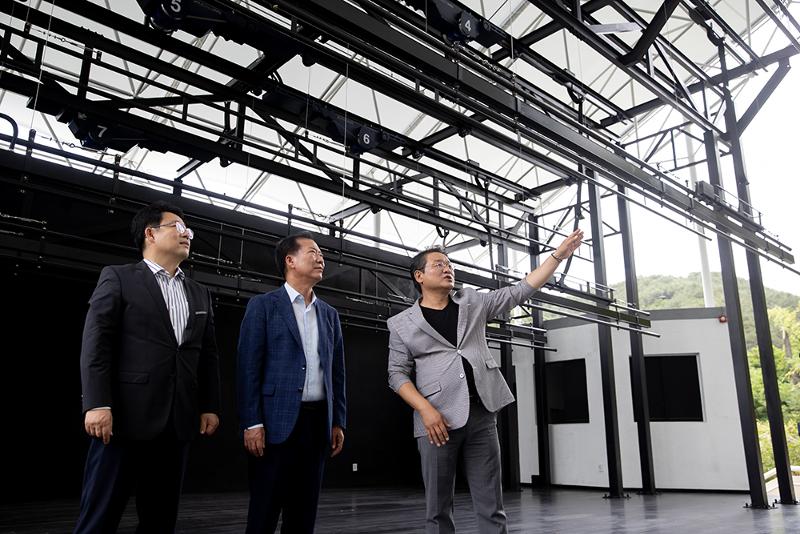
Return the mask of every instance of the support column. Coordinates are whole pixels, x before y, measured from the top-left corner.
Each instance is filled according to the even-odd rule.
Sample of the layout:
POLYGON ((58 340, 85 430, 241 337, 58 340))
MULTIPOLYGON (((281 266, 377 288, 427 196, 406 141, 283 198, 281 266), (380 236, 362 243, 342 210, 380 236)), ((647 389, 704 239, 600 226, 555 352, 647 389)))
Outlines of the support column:
MULTIPOLYGON (((500 412, 500 421, 502 456, 502 469, 504 477, 504 488, 508 490, 520 491, 519 444, 519 435, 517 403, 513 403, 500 412)), ((512 346, 504 343, 500 345, 501 361, 501 371, 513 394, 517 396, 516 377, 512 355, 512 346)), ((507 267, 509 263, 508 248, 501 240, 498 245, 498 262, 507 267)), ((500 204, 499 222, 500 228, 504 227, 504 219, 502 211, 502 204, 500 204)), ((496 269, 496 265, 492 265, 492 269, 496 269)), ((487 221, 490 216, 487 212, 487 221)))
MULTIPOLYGON (((501 432, 503 445, 502 450, 502 468, 504 479, 503 488, 509 491, 520 491, 519 435, 517 403, 512 403, 501 411, 501 432)), ((500 347, 501 361, 501 368, 511 391, 516 398, 517 392, 515 371, 512 356, 512 346, 503 342, 500 347)))
MULTIPOLYGON (((612 342, 610 326, 604 325, 598 325, 598 333, 602 386, 609 487, 608 498, 620 498, 624 496, 621 465, 620 444, 612 342)), ((601 191, 595 183, 588 184, 591 221, 592 241, 595 280, 597 284, 607 285, 601 207, 601 191)))
MULTIPOLYGON (((768 508, 768 504, 763 474, 763 469, 755 417, 746 346, 742 324, 742 317, 731 241, 722 233, 718 233, 717 237, 720 259, 725 307, 732 354, 734 374, 749 488, 752 506, 756 508, 768 508)), ((721 188, 721 174, 716 134, 710 131, 705 133, 705 145, 710 183, 721 188)))
MULTIPOLYGON (((548 487, 552 484, 551 465, 549 423, 545 370, 546 364, 545 351, 540 348, 534 348, 534 383, 535 405, 535 418, 537 429, 538 461, 539 475, 531 481, 534 486, 543 487, 548 487)), ((530 268, 532 272, 539 266, 539 255, 541 251, 538 243, 540 240, 538 222, 538 217, 531 214, 529 218, 529 235, 531 240, 530 249, 530 268)), ((543 314, 540 310, 536 310, 531 313, 532 326, 539 328, 543 327, 543 314)))
MULTIPOLYGON (((652 495, 656 493, 652 452, 649 406, 642 334, 631 329, 630 334, 631 358, 631 372, 633 399, 633 407, 637 422, 639 452, 642 484, 642 494, 652 495)), ((638 285, 630 217, 629 203, 624 197, 625 189, 621 184, 618 188, 621 194, 617 197, 618 203, 620 230, 622 240, 627 302, 638 309, 639 305, 638 285)))
MULTIPOLYGON (((794 487, 788 450, 774 355, 765 293, 759 256, 748 248, 745 252, 748 266, 749 281, 767 410, 772 445, 778 481, 781 504, 797 504, 794 493, 794 487)), ((752 218, 754 214, 750 205, 750 195, 738 123, 734 103, 729 91, 725 87, 725 120, 736 181, 738 196, 741 202, 740 210, 752 218)))

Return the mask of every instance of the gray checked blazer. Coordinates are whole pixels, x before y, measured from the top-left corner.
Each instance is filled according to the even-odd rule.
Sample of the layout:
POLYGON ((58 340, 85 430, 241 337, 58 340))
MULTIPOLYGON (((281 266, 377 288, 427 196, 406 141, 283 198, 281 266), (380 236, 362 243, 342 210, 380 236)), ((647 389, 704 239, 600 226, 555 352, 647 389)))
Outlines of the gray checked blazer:
MULTIPOLYGON (((515 400, 500 371, 499 364, 490 354, 485 336, 486 322, 512 309, 532 296, 537 291, 524 280, 514 285, 488 292, 479 292, 471 288, 465 288, 454 293, 451 298, 460 306, 457 330, 457 347, 445 340, 425 319, 418 303, 387 320, 390 333, 388 365, 389 386, 396 392, 403 384, 411 381, 412 372, 416 372, 415 383, 417 390, 441 413, 452 429, 463 427, 467 421, 469 413, 469 395, 462 362, 462 356, 472 365, 477 393, 487 410, 494 413, 515 400)), ((414 412, 414 437, 427 435, 421 417, 414 412)))

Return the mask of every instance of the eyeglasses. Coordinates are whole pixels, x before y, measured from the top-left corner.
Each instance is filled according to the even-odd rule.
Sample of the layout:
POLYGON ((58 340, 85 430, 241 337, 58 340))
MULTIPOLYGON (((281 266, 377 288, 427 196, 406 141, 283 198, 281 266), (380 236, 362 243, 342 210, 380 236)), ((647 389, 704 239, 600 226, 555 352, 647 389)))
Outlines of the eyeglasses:
POLYGON ((455 266, 451 262, 444 260, 439 260, 430 264, 430 268, 431 267, 440 271, 444 271, 445 268, 449 269, 451 272, 455 272, 455 266))
POLYGON ((324 255, 323 255, 322 251, 315 249, 308 249, 306 253, 313 256, 316 259, 324 259, 324 255))
POLYGON ((179 221, 172 222, 150 227, 155 229, 163 227, 167 227, 174 226, 179 234, 186 234, 189 240, 192 240, 194 236, 194 232, 183 223, 179 221))

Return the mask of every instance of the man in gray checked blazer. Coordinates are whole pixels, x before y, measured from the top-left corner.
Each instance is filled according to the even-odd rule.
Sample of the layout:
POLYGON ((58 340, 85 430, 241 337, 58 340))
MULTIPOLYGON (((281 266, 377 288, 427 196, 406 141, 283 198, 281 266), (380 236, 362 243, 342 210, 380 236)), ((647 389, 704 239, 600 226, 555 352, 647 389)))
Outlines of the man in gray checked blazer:
POLYGON ((485 336, 485 323, 530 298, 553 274, 560 262, 570 256, 581 243, 583 232, 576 229, 541 265, 517 284, 489 292, 478 292, 468 287, 452 293, 454 286, 454 269, 443 250, 437 247, 424 250, 411 259, 410 274, 422 296, 414 305, 388 320, 390 334, 388 369, 390 387, 414 409, 414 433, 420 454, 426 494, 426 533, 454 533, 453 506, 456 466, 459 453, 463 454, 464 467, 481 533, 507 533, 502 497, 500 450, 496 427, 496 412, 513 401, 513 396, 488 348, 485 336), (416 382, 410 381, 415 371, 416 382))

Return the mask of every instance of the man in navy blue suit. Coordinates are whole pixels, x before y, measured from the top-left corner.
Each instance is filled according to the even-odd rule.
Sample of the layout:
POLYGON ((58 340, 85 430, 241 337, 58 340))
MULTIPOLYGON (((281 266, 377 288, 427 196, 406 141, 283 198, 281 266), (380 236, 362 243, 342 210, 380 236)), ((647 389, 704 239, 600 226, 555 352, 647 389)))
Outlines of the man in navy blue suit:
POLYGON ((313 533, 325 460, 328 455, 335 456, 342 450, 346 415, 344 350, 338 313, 314 294, 313 287, 323 278, 324 264, 323 254, 309 233, 289 235, 276 245, 276 263, 286 282, 276 290, 251 298, 240 331, 237 370, 238 409, 245 447, 249 454, 249 472, 250 498, 246 533, 273 533, 282 514, 282 534, 313 533))

